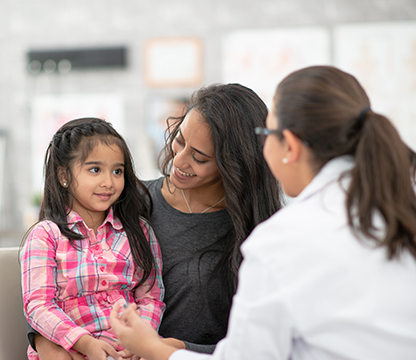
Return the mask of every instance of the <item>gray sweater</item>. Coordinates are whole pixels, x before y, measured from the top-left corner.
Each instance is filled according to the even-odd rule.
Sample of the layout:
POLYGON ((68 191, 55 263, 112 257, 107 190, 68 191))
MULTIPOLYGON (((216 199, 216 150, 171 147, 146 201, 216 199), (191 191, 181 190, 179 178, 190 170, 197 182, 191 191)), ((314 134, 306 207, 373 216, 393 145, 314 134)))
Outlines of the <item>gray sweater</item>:
POLYGON ((217 342, 226 335, 229 308, 221 295, 218 276, 212 278, 211 274, 223 253, 225 240, 232 229, 232 222, 227 210, 201 214, 182 213, 169 205, 162 195, 161 190, 163 178, 146 182, 153 201, 153 212, 150 221, 160 245, 163 263, 163 279, 166 290, 165 299, 166 309, 159 332, 162 337, 172 337, 185 341, 187 348, 194 351, 212 353, 217 342), (210 245, 210 251, 206 251, 210 245))

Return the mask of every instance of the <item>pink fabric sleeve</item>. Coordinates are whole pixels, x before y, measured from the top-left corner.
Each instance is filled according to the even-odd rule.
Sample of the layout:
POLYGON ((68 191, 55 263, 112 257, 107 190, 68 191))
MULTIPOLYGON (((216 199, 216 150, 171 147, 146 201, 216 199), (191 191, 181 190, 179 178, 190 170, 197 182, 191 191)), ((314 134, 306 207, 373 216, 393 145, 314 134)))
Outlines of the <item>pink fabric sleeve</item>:
POLYGON ((68 351, 80 337, 86 334, 90 334, 87 330, 75 324, 57 305, 55 301, 56 283, 56 263, 55 259, 56 241, 61 235, 59 229, 54 223, 48 221, 44 221, 36 225, 31 232, 20 254, 24 311, 27 320, 31 326, 46 338, 60 345, 68 351))

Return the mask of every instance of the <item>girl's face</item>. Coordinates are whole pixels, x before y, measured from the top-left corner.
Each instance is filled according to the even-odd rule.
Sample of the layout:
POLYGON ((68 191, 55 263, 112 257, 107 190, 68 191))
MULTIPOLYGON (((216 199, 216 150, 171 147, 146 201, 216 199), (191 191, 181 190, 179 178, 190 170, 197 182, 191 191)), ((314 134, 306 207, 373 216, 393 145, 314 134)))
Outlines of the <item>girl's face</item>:
POLYGON ((124 157, 120 148, 116 144, 108 146, 100 142, 88 156, 84 163, 76 162, 73 168, 73 182, 69 185, 71 189, 74 199, 73 210, 81 216, 86 224, 90 227, 91 219, 96 226, 96 224, 101 225, 105 218, 106 212, 110 207, 120 196, 124 188, 124 157))
POLYGON ((206 187, 214 184, 221 183, 221 181, 216 163, 215 155, 209 126, 199 113, 198 111, 193 109, 186 116, 172 145, 172 149, 175 154, 170 179, 174 186, 180 189, 188 189, 202 187, 206 187))

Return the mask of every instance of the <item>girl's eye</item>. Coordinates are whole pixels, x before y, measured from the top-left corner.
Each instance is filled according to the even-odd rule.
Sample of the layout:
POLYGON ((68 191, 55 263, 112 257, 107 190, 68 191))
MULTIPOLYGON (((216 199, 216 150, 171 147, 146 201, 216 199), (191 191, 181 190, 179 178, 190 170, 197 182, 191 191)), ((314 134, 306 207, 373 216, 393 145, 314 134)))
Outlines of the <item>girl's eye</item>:
POLYGON ((98 167, 94 167, 90 169, 90 172, 95 173, 99 173, 100 169, 98 167))
POLYGON ((123 174, 123 170, 121 169, 116 169, 115 171, 114 169, 114 174, 117 175, 122 175, 123 174))

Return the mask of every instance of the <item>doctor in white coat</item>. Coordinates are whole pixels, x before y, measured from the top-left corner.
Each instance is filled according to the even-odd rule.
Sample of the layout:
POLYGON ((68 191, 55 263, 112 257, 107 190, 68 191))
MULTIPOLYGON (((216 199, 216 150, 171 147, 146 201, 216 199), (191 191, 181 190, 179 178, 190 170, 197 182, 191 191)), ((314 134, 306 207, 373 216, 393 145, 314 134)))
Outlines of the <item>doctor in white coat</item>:
POLYGON ((119 307, 113 309, 111 323, 123 346, 148 360, 203 360, 245 360, 280 359, 303 360, 315 359, 364 360, 416 360, 416 198, 414 192, 416 155, 402 141, 397 131, 388 119, 372 111, 366 93, 354 77, 334 67, 316 66, 299 70, 286 77, 278 86, 265 128, 257 128, 256 132, 264 139, 264 155, 272 172, 280 182, 287 195, 295 198, 288 206, 257 227, 242 246, 244 258, 240 271, 238 290, 233 300, 227 336, 218 345, 213 355, 204 355, 176 349, 163 343, 156 333, 137 316, 132 305, 119 317, 119 307))

